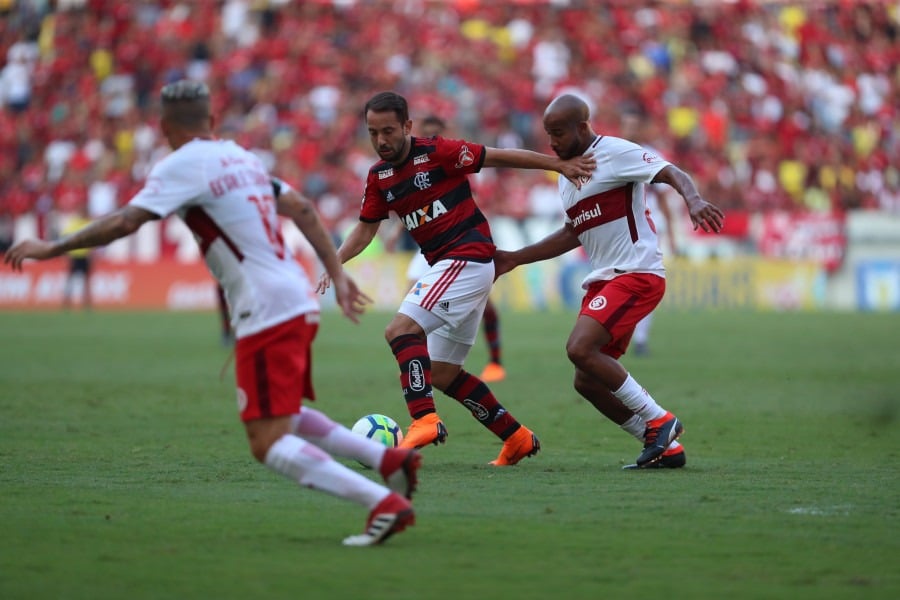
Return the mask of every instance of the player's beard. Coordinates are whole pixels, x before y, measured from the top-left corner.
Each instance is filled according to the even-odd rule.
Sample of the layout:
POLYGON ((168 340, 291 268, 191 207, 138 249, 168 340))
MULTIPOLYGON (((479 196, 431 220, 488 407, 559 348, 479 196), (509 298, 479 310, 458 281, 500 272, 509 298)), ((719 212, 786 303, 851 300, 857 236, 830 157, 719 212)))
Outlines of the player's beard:
POLYGON ((564 148, 553 148, 554 153, 562 160, 567 160, 579 155, 583 154, 583 150, 579 151, 579 143, 577 140, 572 142, 564 148))
POLYGON ((378 148, 378 152, 379 156, 383 161, 395 164, 402 162, 408 152, 410 142, 407 136, 398 150, 393 146, 383 145, 378 148))

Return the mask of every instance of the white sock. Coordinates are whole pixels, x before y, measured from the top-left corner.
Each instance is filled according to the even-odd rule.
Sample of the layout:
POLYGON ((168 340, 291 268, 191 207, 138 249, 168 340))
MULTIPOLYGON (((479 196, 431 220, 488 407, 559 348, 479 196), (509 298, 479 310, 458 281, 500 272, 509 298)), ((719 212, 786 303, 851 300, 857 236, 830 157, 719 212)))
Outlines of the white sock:
MULTIPOLYGON (((639 441, 643 443, 646 423, 641 417, 635 414, 624 423, 619 426, 624 430, 629 433, 639 441)), ((667 448, 667 451, 680 449, 681 445, 677 440, 673 440, 667 448)))
POLYGON ((656 419, 665 415, 666 411, 660 407, 644 388, 629 374, 625 381, 619 389, 612 393, 621 400, 624 405, 645 421, 656 419))
POLYGON ((364 506, 371 510, 391 493, 389 489, 340 464, 320 448, 296 436, 288 434, 278 439, 270 448, 265 457, 266 466, 305 487, 319 490, 364 506))
POLYGON ((304 406, 299 414, 292 417, 292 431, 297 435, 314 444, 320 448, 333 455, 354 459, 365 465, 375 469, 379 468, 386 449, 384 445, 363 436, 355 434, 347 428, 331 419, 320 411, 304 406))
POLYGON ((639 416, 635 414, 624 423, 619 426, 624 430, 629 433, 643 443, 644 441, 644 436, 646 425, 645 421, 639 416))

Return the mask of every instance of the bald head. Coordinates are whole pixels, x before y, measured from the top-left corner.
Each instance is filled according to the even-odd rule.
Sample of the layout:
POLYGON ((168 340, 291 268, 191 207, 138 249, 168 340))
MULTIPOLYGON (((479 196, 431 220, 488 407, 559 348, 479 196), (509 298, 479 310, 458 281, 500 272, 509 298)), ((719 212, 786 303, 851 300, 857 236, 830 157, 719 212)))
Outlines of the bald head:
POLYGON ((547 107, 544 114, 545 119, 550 115, 557 119, 563 119, 571 123, 585 122, 589 121, 590 113, 587 103, 577 96, 570 94, 564 94, 554 99, 547 107))
POLYGON ((570 94, 564 94, 554 99, 547 107, 544 113, 543 120, 544 128, 550 137, 550 145, 553 150, 560 158, 567 159, 582 154, 594 140, 596 136, 589 123, 590 111, 587 103, 577 96, 570 94))

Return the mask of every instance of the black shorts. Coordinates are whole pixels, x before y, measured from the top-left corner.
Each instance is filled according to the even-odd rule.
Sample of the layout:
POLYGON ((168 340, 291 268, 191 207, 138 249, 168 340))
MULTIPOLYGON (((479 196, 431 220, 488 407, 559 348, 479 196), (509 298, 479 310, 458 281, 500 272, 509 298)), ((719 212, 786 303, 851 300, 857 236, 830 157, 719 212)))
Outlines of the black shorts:
POLYGON ((80 273, 86 276, 90 273, 90 257, 72 257, 70 260, 70 266, 69 273, 72 274, 80 273))

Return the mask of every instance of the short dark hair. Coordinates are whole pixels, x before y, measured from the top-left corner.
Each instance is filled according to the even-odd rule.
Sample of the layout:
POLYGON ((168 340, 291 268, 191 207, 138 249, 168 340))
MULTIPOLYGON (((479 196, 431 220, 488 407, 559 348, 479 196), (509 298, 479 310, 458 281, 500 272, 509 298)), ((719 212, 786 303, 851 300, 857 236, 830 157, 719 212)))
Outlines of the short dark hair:
POLYGON ((364 119, 368 111, 379 112, 394 112, 401 123, 406 123, 409 119, 409 110, 407 100, 402 96, 394 92, 380 92, 372 97, 366 102, 363 114, 364 119))
POLYGON ((202 124, 210 115, 210 92, 208 87, 204 82, 182 79, 166 85, 162 88, 161 93, 162 108, 167 118, 182 126, 191 127, 202 124))
POLYGON ((443 119, 435 115, 427 115, 422 121, 422 126, 431 126, 442 129, 442 130, 446 128, 446 124, 443 119))

